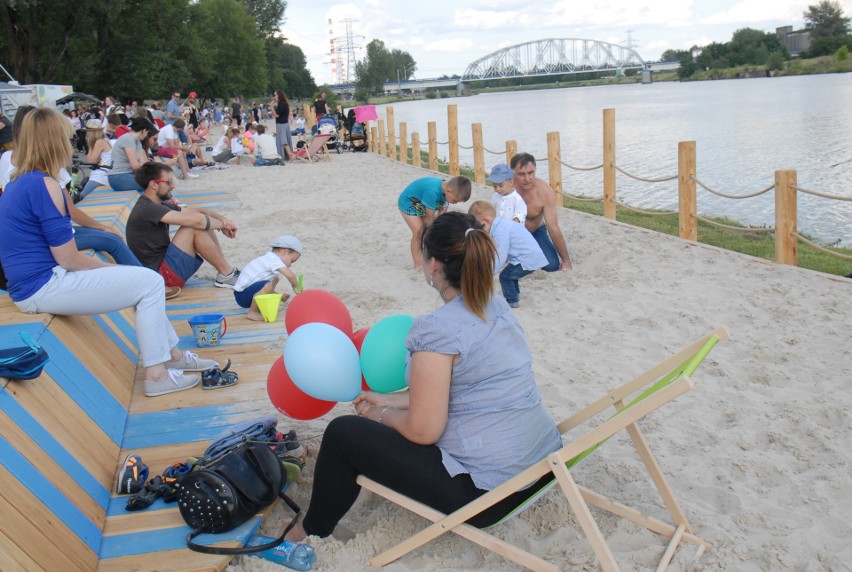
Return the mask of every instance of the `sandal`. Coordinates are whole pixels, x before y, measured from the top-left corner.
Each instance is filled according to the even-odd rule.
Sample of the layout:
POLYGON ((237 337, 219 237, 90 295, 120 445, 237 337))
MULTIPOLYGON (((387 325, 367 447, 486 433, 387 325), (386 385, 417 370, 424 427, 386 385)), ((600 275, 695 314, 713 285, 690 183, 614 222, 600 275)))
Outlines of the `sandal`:
POLYGON ((236 384, 238 380, 238 373, 229 370, 232 361, 228 358, 226 365, 221 369, 217 367, 206 370, 202 374, 202 389, 207 390, 217 389, 231 386, 236 384))

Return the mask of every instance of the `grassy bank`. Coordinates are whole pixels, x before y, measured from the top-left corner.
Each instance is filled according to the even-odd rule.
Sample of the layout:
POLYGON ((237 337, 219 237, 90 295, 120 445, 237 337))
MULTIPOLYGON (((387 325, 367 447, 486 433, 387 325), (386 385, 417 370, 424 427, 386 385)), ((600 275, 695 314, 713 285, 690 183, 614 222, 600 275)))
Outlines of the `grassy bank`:
MULTIPOLYGON (((724 229, 699 221, 698 228, 698 242, 773 261, 775 257, 775 239, 772 233, 743 233, 724 229)), ((806 244, 799 243, 799 267, 837 275, 845 276, 852 273, 852 262, 842 260, 814 249, 806 244)), ((637 213, 623 209, 617 209, 616 220, 627 224, 675 236, 679 234, 677 214, 661 216, 637 213)), ((562 202, 564 207, 603 217, 603 202, 586 202, 564 197, 562 202)), ((706 217, 710 220, 730 226, 747 228, 739 222, 724 218, 706 217)), ((461 174, 473 179, 474 175, 473 170, 466 166, 460 166, 461 174)), ((438 172, 445 174, 449 174, 449 164, 438 161, 438 172)), ((852 248, 832 248, 836 252, 852 257, 852 248)), ((428 152, 421 151, 421 166, 428 168, 428 152)), ((413 164, 413 151, 408 149, 407 164, 413 164)), ((817 242, 809 236, 808 239, 817 242)))

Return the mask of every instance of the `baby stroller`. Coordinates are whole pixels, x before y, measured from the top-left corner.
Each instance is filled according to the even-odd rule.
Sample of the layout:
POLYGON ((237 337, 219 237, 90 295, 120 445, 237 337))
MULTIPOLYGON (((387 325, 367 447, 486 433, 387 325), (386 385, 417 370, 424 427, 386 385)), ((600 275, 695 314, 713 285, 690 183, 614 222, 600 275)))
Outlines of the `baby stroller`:
POLYGON ((349 110, 344 124, 346 128, 344 142, 347 148, 354 152, 366 152, 368 149, 368 144, 366 132, 366 126, 364 122, 357 122, 355 108, 349 110))
POLYGON ((343 145, 341 141, 339 141, 338 128, 338 123, 336 119, 333 115, 325 115, 318 120, 315 133, 324 134, 329 134, 330 136, 326 143, 326 147, 331 150, 334 149, 339 153, 343 153, 343 145))

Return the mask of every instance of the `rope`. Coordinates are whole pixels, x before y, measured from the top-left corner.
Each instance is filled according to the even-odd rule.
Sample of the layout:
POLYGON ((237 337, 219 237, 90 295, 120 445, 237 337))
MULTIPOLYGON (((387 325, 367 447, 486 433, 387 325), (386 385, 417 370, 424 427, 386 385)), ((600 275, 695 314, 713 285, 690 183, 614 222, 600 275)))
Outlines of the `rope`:
POLYGON ((459 144, 458 147, 462 149, 468 150, 473 149, 473 145, 469 146, 467 146, 459 144))
POLYGON ((534 157, 534 159, 538 162, 544 162, 548 161, 549 158, 547 157, 542 157, 538 158, 534 157))
POLYGON ((735 232, 750 233, 771 233, 776 231, 775 227, 754 228, 752 227, 739 227, 723 224, 697 215, 698 220, 713 226, 735 232))
POLYGON ((579 202, 589 202, 587 203, 603 201, 604 196, 598 197, 584 197, 570 194, 563 191, 562 194, 563 196, 579 202))
POLYGON ((808 194, 819 197, 837 200, 846 201, 852 201, 852 197, 846 197, 826 194, 810 190, 797 186, 796 190, 803 193, 808 194))
POLYGON ((444 142, 438 141, 436 141, 436 144, 441 145, 448 145, 449 141, 444 142))
POLYGON ((489 148, 485 147, 483 147, 484 151, 485 151, 491 154, 497 155, 501 155, 505 154, 505 150, 497 151, 490 150, 489 148))
POLYGON ((693 175, 690 175, 690 179, 696 182, 703 189, 711 193, 724 198, 735 199, 743 199, 752 198, 761 195, 774 189, 775 185, 773 184, 757 192, 745 195, 731 195, 720 192, 708 186, 702 182, 693 175))
POLYGON ((651 216, 659 216, 676 215, 679 213, 676 211, 650 211, 642 209, 635 208, 627 205, 623 203, 616 201, 616 203, 618 206, 634 212, 651 216))
POLYGON ((595 166, 588 167, 574 166, 567 163, 563 161, 560 161, 562 165, 570 169, 581 171, 593 171, 599 169, 603 167, 603 163, 595 166))
POLYGON ((836 252, 816 244, 804 237, 798 233, 796 233, 797 238, 801 241, 813 248, 824 253, 831 255, 846 261, 852 261, 852 256, 836 252))
POLYGON ((640 177, 630 173, 623 169, 615 165, 616 170, 625 175, 636 180, 650 183, 665 182, 677 179, 678 175, 669 176, 657 178, 648 178, 640 177))

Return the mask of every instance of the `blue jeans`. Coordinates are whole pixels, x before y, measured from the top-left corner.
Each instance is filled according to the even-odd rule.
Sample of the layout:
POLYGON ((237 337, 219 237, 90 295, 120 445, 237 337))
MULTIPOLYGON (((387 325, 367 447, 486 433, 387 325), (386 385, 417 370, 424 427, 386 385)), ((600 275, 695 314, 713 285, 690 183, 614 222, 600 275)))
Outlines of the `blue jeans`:
POLYGON ((89 180, 83 188, 79 195, 81 201, 87 197, 90 193, 100 186, 102 186, 102 184, 90 178, 89 180))
MULTIPOLYGON (((499 273, 499 279, 503 295, 508 303, 515 303, 519 302, 519 279, 531 274, 535 270, 524 270, 519 264, 509 264, 499 273)), ((532 234, 548 261, 548 264, 542 269, 548 272, 553 272, 559 270, 561 263, 557 252, 547 233, 546 225, 543 225, 532 234)))
POLYGON ((97 251, 104 252, 108 254, 114 259, 116 264, 132 266, 142 266, 141 264, 123 240, 118 236, 101 230, 77 226, 74 226, 74 232, 75 241, 79 250, 91 249, 97 251))
POLYGON ((111 174, 108 176, 109 186, 115 191, 127 191, 132 190, 141 193, 144 191, 135 181, 133 173, 124 173, 122 174, 111 174))

